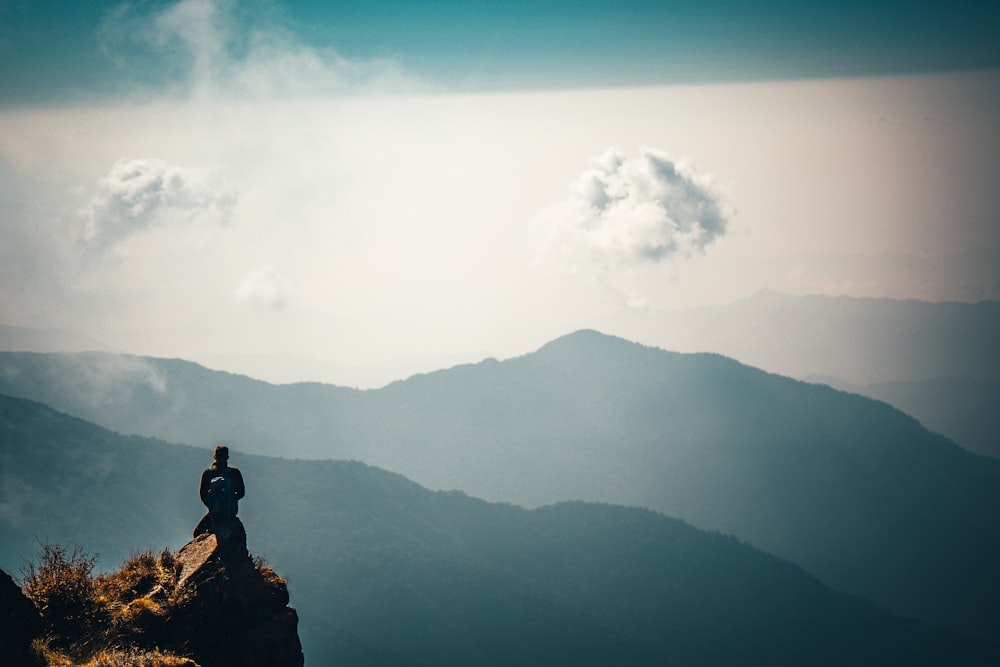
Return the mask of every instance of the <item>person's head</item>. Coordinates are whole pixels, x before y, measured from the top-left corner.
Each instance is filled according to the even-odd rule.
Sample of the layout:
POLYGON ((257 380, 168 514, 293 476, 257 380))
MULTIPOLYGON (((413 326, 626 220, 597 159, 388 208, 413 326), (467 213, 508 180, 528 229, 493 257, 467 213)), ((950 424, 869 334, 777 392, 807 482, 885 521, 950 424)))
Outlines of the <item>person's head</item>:
POLYGON ((229 457, 229 450, 228 446, 224 445, 219 445, 215 447, 214 454, 214 461, 218 464, 222 465, 226 465, 228 461, 229 457))

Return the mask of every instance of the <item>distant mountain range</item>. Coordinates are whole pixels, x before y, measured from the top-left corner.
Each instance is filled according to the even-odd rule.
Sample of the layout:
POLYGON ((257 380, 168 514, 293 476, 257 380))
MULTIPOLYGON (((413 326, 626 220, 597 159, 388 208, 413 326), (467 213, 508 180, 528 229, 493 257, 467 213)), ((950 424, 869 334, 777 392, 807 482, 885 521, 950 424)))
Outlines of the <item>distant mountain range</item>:
MULTIPOLYGON (((816 381, 890 403, 968 450, 1000 459, 1000 362, 996 342, 1000 337, 1000 302, 965 303, 826 296, 790 296, 767 290, 726 305, 647 315, 642 333, 625 331, 616 332, 628 338, 673 351, 717 353, 761 369, 807 381, 816 381)), ((197 358, 201 363, 282 384, 300 379, 321 380, 344 386, 377 387, 415 372, 449 366, 456 362, 422 360, 382 367, 358 368, 286 356, 283 360, 273 356, 242 357, 218 353, 197 358)), ((75 332, 0 326, 0 350, 46 352, 112 351, 108 346, 75 332)))
MULTIPOLYGON (((1000 646, 895 617, 862 600, 834 592, 797 567, 726 536, 702 532, 682 522, 645 510, 576 502, 529 510, 481 501, 456 492, 431 492, 397 475, 354 462, 284 460, 233 453, 249 487, 240 511, 252 551, 264 555, 287 576, 308 664, 369 665, 663 665, 845 665, 995 665, 1000 657, 1000 646)), ((8 568, 39 548, 36 538, 101 551, 105 568, 139 548, 178 547, 201 513, 194 486, 210 451, 117 434, 30 401, 0 397, 0 566, 8 568)))
POLYGON ((853 385, 837 378, 818 377, 805 379, 827 384, 841 390, 859 394, 888 403, 917 418, 929 429, 942 434, 970 451, 1000 459, 1000 379, 968 377, 945 377, 919 380, 877 383, 863 386, 853 385))
POLYGON ((0 392, 36 400, 114 430, 209 446, 223 440, 240 452, 304 458, 353 459, 398 472, 430 488, 459 489, 480 497, 532 507, 561 501, 586 500, 644 507, 749 541, 752 545, 799 564, 835 588, 862 595, 895 612, 994 638, 1000 621, 1000 462, 968 453, 884 403, 760 371, 716 355, 671 353, 585 330, 553 342, 534 353, 502 362, 494 360, 414 377, 378 390, 361 391, 316 384, 276 386, 206 369, 187 362, 101 354, 0 354, 0 392))
POLYGON ((932 303, 914 300, 821 296, 790 296, 767 290, 728 305, 686 310, 659 316, 664 332, 660 346, 679 351, 711 351, 731 357, 747 364, 791 377, 830 376, 860 386, 886 382, 901 382, 949 377, 1000 378, 1000 359, 995 342, 1000 334, 1000 301, 986 301, 975 303, 948 302, 932 303))
POLYGON ((1000 459, 1000 357, 996 342, 1000 337, 1000 302, 965 303, 822 296, 792 296, 766 291, 728 305, 688 310, 658 316, 663 335, 656 343, 671 350, 694 352, 716 352, 769 371, 801 379, 814 379, 893 404, 969 450, 1000 459))

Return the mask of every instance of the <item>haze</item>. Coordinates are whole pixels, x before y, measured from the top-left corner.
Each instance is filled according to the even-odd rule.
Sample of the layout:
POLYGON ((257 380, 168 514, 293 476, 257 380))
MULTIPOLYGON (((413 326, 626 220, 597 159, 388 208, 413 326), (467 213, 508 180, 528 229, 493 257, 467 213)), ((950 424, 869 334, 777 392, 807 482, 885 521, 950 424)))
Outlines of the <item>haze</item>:
POLYGON ((995 45, 996 12, 971 4, 946 10, 918 5, 882 3, 804 10, 790 3, 756 3, 730 13, 625 3, 613 15, 595 5, 514 3, 474 10, 456 3, 325 9, 322 4, 186 0, 174 3, 95 3, 72 11, 39 2, 0 9, 0 227, 0 323, 71 330, 118 351, 189 359, 275 381, 318 380, 368 386, 453 363, 520 354, 584 326, 666 347, 662 313, 731 302, 761 291, 964 301, 1000 298, 997 174, 1000 170, 1000 56, 995 45))

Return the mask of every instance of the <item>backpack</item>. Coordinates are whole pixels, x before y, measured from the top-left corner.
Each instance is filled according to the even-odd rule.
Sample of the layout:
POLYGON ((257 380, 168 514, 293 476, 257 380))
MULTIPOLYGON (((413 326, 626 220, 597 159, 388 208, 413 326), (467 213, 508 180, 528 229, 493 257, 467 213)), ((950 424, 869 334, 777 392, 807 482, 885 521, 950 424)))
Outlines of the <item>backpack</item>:
POLYGON ((212 478, 208 489, 209 507, 209 513, 213 519, 227 519, 235 516, 235 499, 231 483, 229 477, 220 475, 212 478))

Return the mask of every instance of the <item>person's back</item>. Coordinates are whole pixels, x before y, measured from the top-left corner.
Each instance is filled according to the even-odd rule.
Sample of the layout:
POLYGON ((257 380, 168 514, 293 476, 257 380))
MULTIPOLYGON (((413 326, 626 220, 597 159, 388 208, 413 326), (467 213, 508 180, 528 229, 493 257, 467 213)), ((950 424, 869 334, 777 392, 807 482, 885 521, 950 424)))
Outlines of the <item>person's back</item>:
POLYGON ((213 521, 230 518, 236 515, 236 501, 234 497, 233 486, 227 474, 216 474, 210 481, 207 495, 209 500, 208 507, 213 521))
POLYGON ((217 523, 233 518, 238 514, 238 501, 245 496, 245 487, 242 475, 238 469, 228 466, 229 451, 227 446, 221 444, 215 448, 213 464, 202 473, 199 491, 200 499, 209 511, 199 522, 194 531, 195 536, 213 529, 217 523))

